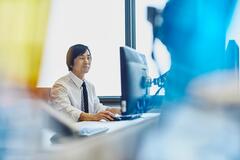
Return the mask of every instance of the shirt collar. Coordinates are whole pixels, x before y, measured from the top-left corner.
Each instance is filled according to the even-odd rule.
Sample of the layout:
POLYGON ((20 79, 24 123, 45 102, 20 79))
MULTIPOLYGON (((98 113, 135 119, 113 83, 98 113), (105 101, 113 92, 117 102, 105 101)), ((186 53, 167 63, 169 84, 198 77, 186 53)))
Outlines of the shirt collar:
POLYGON ((70 71, 69 74, 70 79, 71 78, 78 88, 81 88, 82 84, 84 81, 79 78, 73 73, 70 71))

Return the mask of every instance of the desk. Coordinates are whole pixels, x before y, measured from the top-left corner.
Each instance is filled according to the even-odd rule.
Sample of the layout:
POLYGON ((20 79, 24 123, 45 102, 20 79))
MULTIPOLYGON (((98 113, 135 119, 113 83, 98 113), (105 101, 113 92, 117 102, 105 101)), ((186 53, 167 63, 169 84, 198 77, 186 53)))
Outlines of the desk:
POLYGON ((128 128, 132 126, 140 124, 142 122, 144 122, 150 120, 155 117, 157 117, 160 115, 157 113, 144 113, 140 118, 133 120, 120 121, 116 121, 98 122, 90 121, 78 122, 76 125, 79 127, 106 127, 110 129, 105 133, 110 133, 122 130, 125 128, 128 128))
POLYGON ((139 140, 144 132, 143 131, 148 129, 152 127, 158 123, 159 115, 158 113, 145 113, 141 118, 133 120, 125 121, 103 122, 80 122, 75 124, 80 127, 88 126, 104 126, 110 128, 107 132, 93 136, 85 138, 78 138, 70 139, 63 144, 56 145, 56 148, 43 154, 41 158, 48 159, 67 160, 65 159, 74 160, 80 159, 83 160, 87 159, 94 160, 117 160, 134 159, 136 152, 138 146, 140 141, 139 140))

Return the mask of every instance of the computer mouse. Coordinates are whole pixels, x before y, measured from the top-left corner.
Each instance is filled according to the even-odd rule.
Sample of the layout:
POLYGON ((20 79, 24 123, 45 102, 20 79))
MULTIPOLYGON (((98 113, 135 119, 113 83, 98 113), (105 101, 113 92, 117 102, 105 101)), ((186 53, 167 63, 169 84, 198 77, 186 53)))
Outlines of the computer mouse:
POLYGON ((107 122, 107 120, 103 119, 101 119, 100 122, 107 122))
POLYGON ((113 118, 115 122, 116 121, 120 121, 121 119, 121 115, 117 114, 115 114, 113 118))
POLYGON ((114 114, 114 117, 120 117, 122 115, 118 114, 114 114))

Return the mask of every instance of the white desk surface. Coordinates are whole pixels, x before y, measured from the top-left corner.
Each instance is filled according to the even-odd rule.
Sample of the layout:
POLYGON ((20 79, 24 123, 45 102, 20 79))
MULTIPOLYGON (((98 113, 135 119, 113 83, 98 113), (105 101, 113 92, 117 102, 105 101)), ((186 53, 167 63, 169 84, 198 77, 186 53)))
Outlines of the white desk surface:
POLYGON ((90 159, 107 160, 115 159, 118 160, 132 159, 133 156, 141 134, 144 129, 153 126, 158 122, 158 118, 161 113, 144 113, 141 118, 136 119, 132 120, 118 121, 111 121, 103 122, 89 121, 79 122, 75 123, 76 127, 79 127, 79 130, 82 127, 106 127, 110 129, 105 133, 87 137, 71 139, 66 139, 66 141, 62 141, 65 143, 59 144, 49 145, 44 153, 40 155, 40 159, 63 160, 67 159, 76 160, 81 159, 86 160, 90 159))
POLYGON ((99 127, 106 127, 110 129, 105 133, 109 133, 114 132, 121 129, 138 124, 141 122, 151 118, 156 117, 160 115, 160 113, 143 113, 141 117, 142 118, 138 118, 133 120, 113 121, 107 121, 103 122, 99 121, 89 121, 77 122, 76 124, 79 129, 81 129, 81 127, 99 127))

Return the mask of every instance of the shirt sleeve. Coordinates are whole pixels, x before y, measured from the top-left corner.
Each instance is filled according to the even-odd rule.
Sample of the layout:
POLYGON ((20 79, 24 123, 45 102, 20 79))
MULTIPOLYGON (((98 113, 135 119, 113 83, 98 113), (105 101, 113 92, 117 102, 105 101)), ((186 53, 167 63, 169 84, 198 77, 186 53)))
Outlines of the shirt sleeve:
POLYGON ((64 113, 74 120, 74 121, 78 121, 82 112, 82 111, 71 105, 71 102, 68 95, 67 89, 61 84, 54 84, 54 85, 51 90, 50 95, 50 100, 52 105, 59 111, 64 113))
POLYGON ((108 108, 110 107, 104 105, 101 103, 100 102, 100 101, 96 94, 95 89, 93 86, 93 90, 94 102, 94 107, 95 113, 96 113, 106 110, 108 108))

